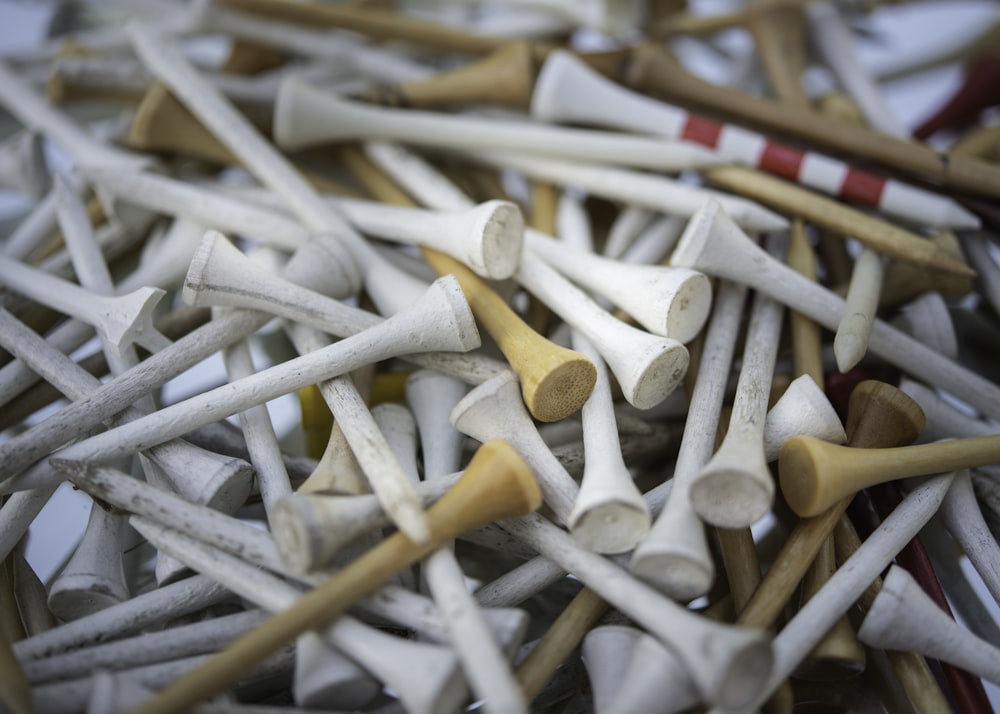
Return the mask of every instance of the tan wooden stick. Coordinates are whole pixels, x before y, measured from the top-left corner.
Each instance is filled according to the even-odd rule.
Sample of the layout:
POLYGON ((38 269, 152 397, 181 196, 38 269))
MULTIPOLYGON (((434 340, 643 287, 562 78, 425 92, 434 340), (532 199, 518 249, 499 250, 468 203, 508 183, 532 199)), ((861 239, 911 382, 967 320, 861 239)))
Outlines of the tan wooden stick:
POLYGON ((750 168, 735 166, 722 166, 702 171, 709 181, 726 189, 775 207, 784 212, 838 233, 854 237, 867 246, 886 255, 910 262, 932 270, 968 277, 974 276, 974 271, 963 263, 946 254, 928 241, 887 222, 863 213, 833 199, 825 197, 792 183, 750 168))
MULTIPOLYGON (((846 616, 840 619, 834 627, 822 640, 799 671, 801 676, 804 667, 818 666, 825 675, 832 670, 826 664, 833 662, 844 667, 833 671, 851 676, 865 667, 865 651, 857 640, 852 627, 846 616)), ((790 317, 794 372, 798 374, 808 374, 822 390, 825 382, 822 359, 822 346, 819 325, 806 317, 792 311, 790 317)), ((816 280, 815 253, 805 234, 804 224, 798 220, 793 223, 792 234, 788 257, 789 266, 811 279, 816 280)), ((812 564, 804 575, 802 601, 804 601, 828 579, 831 566, 835 566, 833 538, 828 536, 820 547, 812 564)), ((806 672, 807 677, 814 673, 806 672)))
MULTIPOLYGON (((31 688, 20 665, 11 648, 12 633, 0 623, 0 703, 14 714, 29 714, 33 711, 31 699, 31 688)), ((0 608, 13 613, 19 627, 21 626, 20 618, 16 616, 16 606, 13 593, 13 581, 10 570, 13 558, 8 558, 4 561, 0 561, 0 608)))
POLYGON ((756 49, 774 94, 784 101, 805 107, 810 105, 803 85, 806 62, 806 40, 802 4, 801 0, 756 0, 741 8, 746 17, 744 24, 753 37, 756 49))
POLYGON ((278 613, 219 653, 188 675, 179 679, 136 710, 134 714, 171 714, 189 709, 202 700, 222 691, 244 673, 305 632, 329 622, 354 602, 375 589, 396 573, 462 533, 495 520, 525 514, 538 508, 541 503, 541 494, 530 470, 512 448, 503 441, 491 441, 481 447, 459 482, 427 512, 430 540, 420 546, 401 533, 395 534, 310 591, 289 608, 278 613))
MULTIPOLYGON (((824 387, 825 377, 822 360, 821 338, 819 325, 800 313, 790 309, 789 317, 793 354, 793 366, 795 375, 808 374, 821 389, 824 387)), ((816 256, 806 234, 804 223, 798 219, 793 222, 787 258, 787 262, 789 266, 812 280, 816 281, 816 256)))
MULTIPOLYGON (((525 404, 536 419, 547 422, 560 420, 580 410, 593 390, 596 379, 596 370, 592 362, 578 352, 557 345, 531 329, 486 282, 458 261, 438 251, 422 248, 421 252, 425 260, 439 275, 452 274, 457 278, 477 320, 495 341, 518 376, 525 404)), ((344 162, 378 199, 391 203, 414 205, 413 201, 378 170, 363 154, 352 149, 341 152, 344 162)))
POLYGON ((525 699, 529 701, 539 694, 554 672, 570 655, 610 606, 589 588, 584 587, 573 599, 550 626, 542 638, 517 669, 516 676, 525 694, 525 699))
MULTIPOLYGON (((755 592, 737 619, 739 623, 761 627, 772 625, 804 576, 807 568, 845 510, 850 501, 842 500, 834 507, 814 517, 800 521, 788 538, 755 592)), ((879 445, 886 447, 912 442, 923 429, 924 421, 923 413, 912 399, 890 385, 881 382, 867 381, 858 385, 852 394, 848 423, 849 442, 858 446, 874 447, 879 445)))
POLYGON ((222 0, 221 5, 256 14, 312 27, 334 27, 364 34, 374 40, 403 40, 449 51, 482 54, 493 50, 507 42, 504 38, 470 34, 430 21, 401 13, 370 8, 300 2, 296 0, 222 0))
MULTIPOLYGON (((892 667, 915 709, 922 714, 941 714, 952 710, 924 657, 914 652, 887 651, 886 654, 892 667)), ((843 562, 861 547, 861 541, 849 520, 842 518, 837 523, 833 533, 838 562, 843 562)), ((881 588, 882 578, 877 578, 861 596, 857 603, 862 613, 867 613, 881 588)))
MULTIPOLYGON (((501 46, 480 59, 452 70, 443 72, 428 78, 390 86, 379 86, 362 93, 361 97, 372 102, 390 106, 429 108, 460 104, 487 103, 522 108, 529 107, 537 69, 552 49, 551 45, 515 40, 501 46)), ((617 72, 618 66, 627 56, 628 50, 615 49, 603 52, 579 53, 579 57, 601 73, 610 75, 617 72)))
POLYGON ((886 449, 863 449, 830 445, 810 437, 794 437, 785 443, 779 463, 779 474, 782 479, 782 490, 789 504, 800 516, 818 515, 841 499, 871 485, 901 478, 947 472, 1000 462, 1000 434, 886 449))

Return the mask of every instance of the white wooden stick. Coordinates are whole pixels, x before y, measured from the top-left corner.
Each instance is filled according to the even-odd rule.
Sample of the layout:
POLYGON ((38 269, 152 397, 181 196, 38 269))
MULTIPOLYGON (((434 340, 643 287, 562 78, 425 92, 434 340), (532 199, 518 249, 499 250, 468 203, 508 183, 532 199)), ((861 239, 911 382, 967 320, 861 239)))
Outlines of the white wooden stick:
MULTIPOLYGON (((258 309, 340 336, 350 335, 379 323, 381 317, 325 297, 290 280, 282 279, 252 263, 220 234, 210 231, 192 262, 184 288, 183 299, 191 305, 219 305, 258 309)), ((434 354, 415 354, 408 356, 411 361, 458 377, 469 383, 479 383, 501 372, 504 363, 475 354, 438 353, 434 354)), ((326 251, 318 248, 309 252, 315 265, 326 265, 321 261, 326 251)), ((306 245, 313 245, 315 238, 306 245)), ((309 259, 304 257, 300 264, 309 259)))
MULTIPOLYGON (((905 377, 900 382, 900 389, 917 402, 925 414, 926 422, 920 437, 920 442, 926 442, 961 437, 984 436, 996 434, 998 430, 995 426, 960 409, 934 389, 922 383, 905 377)), ((992 469, 988 466, 980 468, 992 469)))
POLYGON ((20 661, 44 659, 55 654, 138 632, 145 628, 194 612, 231 598, 231 593, 206 576, 194 576, 170 585, 142 593, 111 607, 15 643, 14 650, 20 661))
MULTIPOLYGON (((0 446, 0 468, 5 476, 11 476, 58 447, 96 427, 101 421, 117 413, 145 394, 234 341, 250 334, 265 324, 271 316, 250 311, 233 311, 192 332, 175 343, 148 358, 120 378, 109 381, 87 398, 80 400, 0 446)), ((340 269, 339 257, 344 255, 344 249, 327 234, 317 234, 299 249, 285 267, 285 276, 293 281, 326 292, 331 284, 338 285, 342 277, 354 274, 354 268, 340 269)), ((482 380, 499 371, 499 362, 480 358, 462 362, 462 374, 482 380)), ((368 315, 366 320, 353 323, 352 333, 371 325, 375 319, 368 315)), ((0 488, 13 488, 18 483, 15 479, 0 488)), ((454 363, 455 356, 442 361, 454 363)), ((364 311, 357 311, 357 315, 367 315, 364 311)))
POLYGON ((900 307, 898 314, 890 320, 890 324, 939 353, 956 362, 959 357, 959 346, 954 324, 947 303, 939 292, 926 292, 900 307))
MULTIPOLYGON (((488 201, 464 211, 437 212, 387 205, 360 199, 326 197, 360 231, 384 239, 429 246, 449 253, 485 277, 500 279, 511 277, 520 254, 524 224, 516 206, 507 201, 488 201)), ((161 212, 184 216, 222 231, 247 236, 281 249, 294 250, 309 238, 307 228, 286 214, 283 205, 271 210, 272 193, 262 194, 269 200, 262 202, 250 201, 262 197, 260 190, 229 193, 203 186, 197 186, 147 172, 124 173, 97 168, 87 172, 109 205, 118 199, 161 212)))
POLYGON ((958 624, 933 601, 905 569, 893 565, 883 581, 883 586, 858 631, 859 640, 869 645, 891 650, 914 651, 955 665, 975 675, 1000 684, 1000 648, 978 637, 958 624))
POLYGON ((319 144, 350 140, 389 140, 441 148, 476 150, 485 145, 497 150, 603 164, 625 165, 661 171, 677 171, 688 168, 719 164, 719 158, 710 151, 688 144, 594 130, 576 129, 482 117, 457 115, 428 111, 385 108, 333 96, 292 77, 283 82, 275 105, 274 130, 276 144, 288 150, 295 150, 319 144))
MULTIPOLYGON (((124 521, 121 515, 113 513, 96 502, 91 504, 88 522, 82 538, 69 561, 49 587, 48 608, 60 619, 71 620, 121 601, 130 595, 123 566, 121 537, 124 521)), ((110 273, 98 246, 83 202, 64 174, 56 174, 54 188, 57 201, 57 218, 78 279, 82 287, 100 295, 112 295, 114 290, 110 273)), ((118 375, 139 361, 132 345, 119 349, 102 339, 102 346, 111 374, 118 375)), ((150 409, 154 405, 150 398, 141 401, 141 408, 150 409)))
MULTIPOLYGON (((434 645, 415 643, 380 632, 347 615, 342 615, 335 622, 321 630, 326 641, 374 673, 400 696, 410 710, 417 712, 451 711, 465 696, 465 690, 456 659, 449 649, 434 645)), ((228 588, 274 613, 289 608, 301 595, 300 591, 276 577, 267 575, 239 559, 193 540, 176 531, 159 527, 147 521, 133 517, 132 522, 148 539, 201 572, 209 573, 228 588)))
POLYGON ((846 443, 847 437, 843 426, 833 406, 825 394, 808 374, 803 374, 793 380, 779 399, 767 413, 764 425, 764 440, 765 460, 770 463, 776 460, 785 441, 795 435, 808 434, 824 440, 839 444, 846 443))
MULTIPOLYGON (((426 537, 426 524, 424 520, 422 503, 350 377, 344 375, 321 383, 319 387, 324 397, 374 492, 398 526, 413 537, 426 537)), ((290 330, 293 342, 302 353, 314 352, 324 347, 327 342, 316 329, 301 327, 290 330)), ((300 563, 300 558, 294 555, 293 562, 300 563)), ((285 554, 292 555, 286 548, 285 554)))
POLYGON ((952 473, 931 478, 915 488, 882 524, 868 538, 850 559, 846 561, 781 630, 774 641, 774 663, 767 684, 748 705, 759 706, 797 667, 834 623, 840 618, 900 550, 935 512, 945 496, 952 480, 952 473))
POLYGON ((347 338, 327 348, 264 370, 254 375, 172 405, 148 416, 73 445, 59 452, 59 457, 76 459, 115 458, 175 438, 198 426, 212 422, 252 405, 265 402, 275 397, 394 354, 441 348, 470 349, 478 338, 468 307, 455 280, 449 277, 438 280, 416 306, 354 337, 347 338), (413 325, 422 323, 425 327, 419 336, 413 334, 413 325))
POLYGON ((137 53, 147 65, 228 149, 263 183, 280 195, 294 214, 312 230, 334 233, 362 267, 368 289, 377 304, 380 299, 386 301, 379 309, 387 314, 395 311, 389 304, 399 310, 407 298, 398 290, 392 293, 382 281, 390 275, 400 289, 407 281, 407 275, 383 262, 339 213, 320 198, 316 192, 296 170, 224 97, 202 78, 178 51, 141 24, 131 23, 128 29, 137 53))
POLYGON ((579 489, 576 483, 555 458, 541 439, 522 400, 516 376, 511 372, 507 371, 471 390, 453 409, 450 416, 452 424, 460 431, 484 443, 494 438, 500 438, 509 442, 535 472, 545 501, 561 521, 570 526, 570 514, 579 489))
POLYGON ((644 230, 640 233, 620 258, 625 262, 631 264, 649 264, 664 263, 668 255, 679 239, 686 222, 682 218, 675 216, 662 216, 657 218, 644 230))
POLYGON ((153 288, 143 288, 121 297, 103 297, 20 262, 0 256, 0 281, 10 288, 54 309, 93 325, 115 350, 120 350, 136 342, 154 352, 162 349, 168 342, 153 326, 152 313, 165 291, 153 288))
MULTIPOLYGON (((391 524, 375 495, 342 495, 312 494, 298 492, 278 502, 271 523, 276 542, 282 553, 282 561, 292 572, 301 573, 314 571, 331 563, 348 544, 377 528, 391 524)), ((461 472, 455 472, 446 478, 422 482, 417 490, 426 506, 441 496, 460 476, 461 472)))
POLYGON ((639 235, 651 225, 656 213, 650 209, 634 205, 628 205, 622 208, 609 228, 603 252, 606 257, 618 259, 622 257, 628 247, 637 239, 639 235))
MULTIPOLYGON (((694 268, 724 278, 742 282, 791 307, 829 329, 835 329, 844 311, 844 301, 836 295, 771 259, 744 234, 726 215, 718 204, 709 203, 689 224, 671 259, 671 264, 694 268)), ((869 342, 870 351, 913 376, 931 383, 995 418, 1000 418, 1000 387, 931 350, 880 320, 875 320, 869 342)))
POLYGON ((0 186, 22 192, 36 199, 42 198, 49 189, 51 179, 42 150, 41 135, 31 131, 22 131, 4 140, 0 145, 0 186))
POLYGON ((607 714, 647 713, 667 714, 688 709, 698 703, 698 695, 689 677, 680 666, 676 657, 653 637, 636 628, 622 625, 604 625, 589 631, 583 643, 583 658, 594 692, 595 710, 607 714))
MULTIPOLYGON (((210 655, 202 655, 133 668, 112 676, 115 685, 123 683, 125 700, 130 706, 137 703, 134 698, 147 696, 150 691, 162 688, 179 678, 203 665, 209 659, 210 655)), ((109 684, 89 676, 72 680, 44 685, 33 690, 33 701, 36 711, 43 711, 52 714, 79 714, 85 710, 98 690, 98 684, 109 684)), ((289 648, 247 674, 242 683, 247 684, 257 679, 290 675, 293 664, 294 652, 289 648)))
POLYGON ((318 709, 326 708, 347 709, 363 708, 369 704, 382 689, 380 682, 340 652, 330 647, 322 637, 314 633, 308 633, 298 638, 296 645, 296 657, 292 692, 295 703, 303 707, 318 709))
POLYGON ((581 547, 567 534, 539 515, 503 520, 501 526, 576 576, 605 600, 625 613, 657 638, 676 655, 694 682, 704 701, 742 710, 745 705, 757 696, 771 669, 770 645, 758 632, 710 621, 673 602, 598 555, 581 547))
POLYGON ((128 599, 130 594, 122 563, 121 536, 124 522, 120 514, 109 513, 97 504, 92 504, 86 528, 82 538, 66 566, 49 588, 48 606, 51 612, 62 620, 74 620, 128 599))
POLYGON ((574 536, 597 553, 620 553, 632 550, 649 531, 651 519, 649 510, 624 462, 618 438, 618 430, 612 407, 611 389, 607 371, 599 353, 587 339, 574 331, 573 348, 593 361, 597 369, 597 380, 592 394, 585 404, 582 411, 585 464, 581 486, 569 517, 574 536))
POLYGON ((899 138, 909 137, 909 132, 893 113, 873 79, 866 71, 858 55, 852 33, 838 7, 832 2, 807 3, 803 9, 813 47, 818 51, 823 61, 833 72, 840 84, 861 111, 867 124, 878 131, 899 138))
POLYGON ((190 624, 174 626, 159 631, 93 645, 48 657, 29 660, 24 665, 25 674, 34 684, 86 676, 98 669, 124 669, 189 656, 214 652, 236 637, 263 621, 268 614, 260 610, 249 610, 190 624))
MULTIPOLYGON (((260 405, 239 413, 240 424, 257 478, 257 482, 266 513, 270 514, 276 501, 292 492, 290 481, 282 459, 280 446, 266 406, 260 405)), ((251 356, 248 342, 244 340, 224 349, 223 358, 230 380, 237 380, 251 375, 256 372, 251 356)))
MULTIPOLYGON (((250 489, 251 471, 249 464, 241 460, 220 456, 196 447, 181 439, 154 446, 141 456, 152 464, 144 464, 148 472, 158 474, 174 489, 195 501, 231 511, 243 503, 250 489)), ((99 388, 100 382, 60 352, 51 348, 33 332, 7 313, 0 310, 0 340, 29 366, 72 399, 83 400, 99 388)), ((26 473, 22 485, 34 484, 48 490, 61 480, 48 461, 42 461, 26 473)), ((111 420, 112 424, 124 423, 144 416, 139 410, 130 407, 111 420)), ((37 503, 37 498, 25 502, 37 503)))
POLYGON ((704 274, 694 271, 683 271, 665 266, 629 264, 604 258, 588 252, 575 249, 536 231, 528 230, 526 234, 526 247, 539 256, 555 269, 578 284, 605 297, 633 317, 651 333, 675 339, 686 344, 702 329, 709 313, 711 302, 711 286, 704 274))
MULTIPOLYGON (((508 658, 466 586, 464 574, 451 548, 443 547, 425 558, 423 573, 429 590, 443 617, 453 646, 474 693, 484 700, 491 711, 528 711, 524 696, 513 675, 508 658)), ((376 416, 392 414, 398 429, 384 429, 401 461, 407 464, 407 470, 417 477, 416 450, 416 431, 418 424, 409 410, 401 405, 386 404, 378 406, 376 416)), ((454 404, 436 399, 437 404, 423 411, 422 429, 434 430, 427 417, 438 423, 438 428, 446 427, 455 432, 447 417, 454 404)), ((450 460, 447 455, 440 455, 442 464, 452 470, 460 465, 461 450, 454 450, 450 460)), ((431 381, 426 372, 419 381, 423 383, 423 389, 447 377, 438 374, 439 379, 431 381)), ((445 474, 441 471, 436 471, 437 478, 445 474)), ((418 387, 411 393, 415 394, 422 390, 418 387)))
POLYGON ((736 222, 747 230, 771 232, 789 227, 786 219, 750 200, 716 191, 692 187, 662 176, 579 161, 574 161, 509 152, 501 153, 481 148, 462 154, 491 165, 517 170, 531 177, 585 190, 592 195, 658 210, 669 215, 691 217, 706 200, 711 199, 723 204, 736 222))
MULTIPOLYGON (((718 527, 731 528, 749 527, 771 510, 774 493, 774 480, 767 466, 764 444, 764 429, 771 383, 780 340, 784 309, 782 305, 758 293, 751 308, 740 372, 728 428, 722 443, 709 461, 692 479, 689 496, 693 509, 706 522, 718 527)), ((780 256, 786 251, 787 240, 782 236, 773 233, 768 239, 769 254, 780 256)))
POLYGON ((855 261, 845 302, 844 314, 837 327, 834 342, 834 351, 840 373, 846 373, 860 362, 867 351, 868 342, 878 305, 884 267, 882 256, 868 248, 863 248, 855 261))
POLYGON ((958 472, 941 506, 940 515, 947 529, 959 544, 981 577, 987 589, 996 602, 1000 603, 1000 548, 983 518, 972 484, 968 469, 958 472))
POLYGON ((191 502, 170 492, 142 482, 116 470, 83 462, 54 459, 54 466, 81 490, 128 513, 138 514, 155 522, 180 530, 205 542, 276 571, 285 572, 282 559, 268 533, 214 509, 191 502))
POLYGON ((19 260, 26 260, 44 238, 51 234, 56 225, 56 200, 54 191, 50 190, 45 196, 40 199, 20 221, 14 230, 8 235, 2 250, 3 254, 11 258, 19 260))
POLYGON ((4 62, 0 62, 0 101, 22 124, 51 138, 70 155, 75 164, 82 166, 113 165, 125 170, 141 168, 155 163, 151 158, 134 154, 100 143, 66 115, 51 105, 18 76, 16 72, 4 62))
POLYGON ((607 313, 582 292, 561 278, 557 272, 529 250, 523 256, 516 277, 519 282, 567 322, 586 336, 597 348, 617 379, 627 402, 639 408, 649 408, 659 403, 677 387, 687 370, 688 354, 682 344, 673 338, 656 336, 630 326, 607 313))
POLYGON ((284 23, 274 18, 264 18, 210 4, 199 9, 198 25, 208 30, 218 31, 269 47, 328 60, 349 68, 353 74, 384 82, 397 83, 423 79, 433 74, 434 70, 407 58, 401 54, 366 42, 348 32, 333 30, 311 30, 299 24, 284 23))
POLYGON ((686 601, 706 593, 714 578, 714 563, 709 552, 703 524, 689 503, 690 486, 699 470, 707 463, 711 456, 724 394, 724 385, 729 372, 747 289, 733 283, 723 282, 717 292, 714 311, 709 324, 696 383, 692 395, 683 437, 673 472, 673 487, 662 511, 646 539, 636 547, 629 566, 630 571, 677 600, 686 601))
MULTIPOLYGON (((677 340, 657 337, 631 327, 611 316, 541 260, 525 251, 516 278, 564 319, 582 331, 598 348, 618 380, 626 399, 632 404, 641 408, 648 408, 660 402, 676 387, 687 368, 687 352, 677 340)), ((365 149, 372 159, 426 205, 442 210, 468 207, 472 202, 444 177, 418 158, 394 145, 368 143, 365 149)))

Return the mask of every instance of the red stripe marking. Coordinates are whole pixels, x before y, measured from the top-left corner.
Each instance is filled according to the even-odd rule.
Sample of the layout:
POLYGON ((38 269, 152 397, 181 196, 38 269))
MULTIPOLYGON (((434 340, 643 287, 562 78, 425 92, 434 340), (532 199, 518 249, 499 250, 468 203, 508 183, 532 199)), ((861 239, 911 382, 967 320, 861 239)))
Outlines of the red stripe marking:
POLYGON ((887 180, 864 171, 849 167, 844 179, 840 188, 840 197, 874 207, 879 207, 882 194, 887 180))
POLYGON ((802 163, 805 157, 805 153, 784 145, 767 142, 757 166, 762 170, 793 180, 797 180, 802 163))
POLYGON ((722 124, 700 117, 693 115, 689 115, 685 123, 681 133, 681 138, 713 148, 716 147, 723 128, 722 124))

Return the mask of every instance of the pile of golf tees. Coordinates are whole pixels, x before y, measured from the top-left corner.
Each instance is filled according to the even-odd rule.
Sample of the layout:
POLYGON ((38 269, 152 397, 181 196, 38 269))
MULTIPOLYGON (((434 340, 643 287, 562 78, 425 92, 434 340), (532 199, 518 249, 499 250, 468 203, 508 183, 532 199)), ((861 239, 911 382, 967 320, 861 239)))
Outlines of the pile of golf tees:
POLYGON ((953 5, 862 0, 441 0, 437 2, 262 0, 80 0, 51 3, 48 36, 29 49, 0 51, 0 199, 6 200, 0 261, 0 713, 373 712, 598 712, 986 712, 1000 688, 1000 124, 1000 14, 986 6, 983 25, 960 46, 914 52, 877 74, 863 58, 882 25, 953 5), (899 119, 884 93, 897 82, 938 79, 943 66, 962 75, 917 127, 899 119), (89 513, 79 524, 58 512, 69 503, 89 513))

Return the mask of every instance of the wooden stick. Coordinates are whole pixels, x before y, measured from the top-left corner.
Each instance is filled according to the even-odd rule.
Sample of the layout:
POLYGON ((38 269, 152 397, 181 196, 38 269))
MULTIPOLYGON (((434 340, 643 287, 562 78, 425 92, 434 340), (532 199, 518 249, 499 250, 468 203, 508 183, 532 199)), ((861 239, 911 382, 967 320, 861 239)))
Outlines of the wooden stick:
POLYGON ((16 644, 15 652, 19 659, 26 661, 45 658, 57 653, 93 644, 111 638, 115 638, 163 623, 173 618, 181 617, 232 598, 231 593, 207 577, 195 576, 138 595, 117 605, 31 637, 16 644))
POLYGON ((755 167, 792 180, 818 191, 856 202, 918 223, 975 227, 980 223, 978 218, 953 200, 893 179, 872 174, 825 155, 798 149, 731 123, 719 123, 681 108, 629 90, 591 70, 567 52, 556 52, 549 57, 539 73, 532 98, 531 114, 542 119, 609 126, 676 139, 681 138, 712 148, 732 162, 755 167))
POLYGON ((532 700, 539 694, 557 668, 565 662, 573 651, 609 608, 608 604, 590 589, 585 586, 570 602, 552 623, 545 634, 519 666, 516 675, 528 701, 532 700))
MULTIPOLYGON (((938 681, 940 674, 932 673, 927 661, 924 657, 914 652, 889 650, 886 654, 892 668, 896 674, 911 703, 918 712, 932 714, 952 711, 953 707, 947 700, 938 681)), ((861 547, 862 542, 849 519, 845 517, 837 521, 834 532, 834 542, 838 561, 844 562, 861 547)), ((882 577, 874 579, 858 599, 857 605, 863 613, 870 609, 882 586, 882 577)), ((861 618, 852 618, 855 624, 860 625, 861 618)))
MULTIPOLYGON (((12 634, 4 627, 0 625, 0 702, 14 714, 30 714, 34 711, 32 703, 31 687, 20 664, 11 647, 12 634)), ((9 567, 11 560, 7 558, 0 562, 0 594, 5 610, 15 607, 12 589, 12 580, 9 567)))
POLYGON ((172 713, 189 707, 223 689, 249 667, 260 662, 302 633, 330 621, 357 599, 370 592, 395 572, 424 556, 444 542, 482 523, 531 511, 541 504, 541 495, 530 471, 511 448, 502 442, 491 442, 480 449, 479 457, 471 462, 464 478, 427 513, 430 537, 425 545, 418 545, 401 534, 396 534, 305 595, 292 607, 274 616, 250 634, 238 640, 189 675, 178 680, 137 710, 136 714, 172 713))
MULTIPOLYGON (((452 274, 457 278, 477 319, 494 340, 518 376, 524 401, 532 415, 541 421, 558 421, 580 410, 592 392, 596 377, 594 364, 578 353, 559 346, 530 329, 488 284, 452 258, 438 251, 422 249, 423 258, 440 274, 452 274)), ((355 151, 345 151, 344 156, 350 168, 379 199, 392 203, 413 204, 413 200, 387 179, 367 157, 355 151)))
POLYGON ((449 51, 482 54, 496 49, 505 43, 506 39, 465 33, 440 24, 396 12, 391 12, 369 8, 321 6, 294 0, 223 0, 222 5, 265 16, 314 27, 335 27, 361 33, 377 40, 403 40, 449 51))
POLYGON ((699 375, 692 394, 683 438, 674 468, 673 487, 649 535, 635 550, 629 567, 632 572, 679 600, 688 600, 706 593, 714 578, 714 563, 709 552, 703 524, 692 508, 689 497, 691 485, 698 472, 710 460, 723 401, 725 377, 730 369, 747 290, 727 281, 718 291, 700 362, 699 375))
MULTIPOLYGON (((695 268, 727 279, 741 281, 792 306, 828 328, 834 329, 843 311, 843 300, 772 259, 752 241, 715 205, 709 204, 688 226, 671 258, 672 264, 695 268), (754 270, 746 269, 752 263, 754 270)), ((934 382, 960 399, 993 416, 1000 416, 1000 389, 996 384, 965 369, 877 319, 869 343, 870 350, 912 375, 934 382)))
POLYGON ((840 499, 867 486, 905 477, 946 472, 1000 461, 1000 435, 996 435, 885 449, 863 449, 832 445, 809 436, 794 437, 783 447, 779 465, 782 490, 790 506, 801 516, 814 516, 826 510, 840 499))
POLYGON ((831 199, 822 196, 789 182, 749 168, 734 166, 710 168, 703 172, 708 180, 727 189, 773 206, 784 212, 846 236, 852 236, 869 247, 882 253, 929 269, 967 277, 975 276, 973 270, 943 252, 925 239, 831 199))
POLYGON ((957 157, 947 159, 932 148, 892 138, 865 128, 851 126, 837 120, 825 118, 812 111, 798 109, 789 105, 754 97, 741 91, 713 85, 688 73, 662 48, 647 42, 637 48, 623 74, 624 83, 639 90, 732 117, 738 117, 741 122, 802 139, 827 150, 856 157, 867 162, 875 162, 891 170, 920 178, 944 188, 949 187, 969 193, 1000 196, 1000 170, 984 162, 957 157))
MULTIPOLYGON (((724 528, 748 528, 771 510, 774 494, 774 484, 765 459, 764 430, 768 401, 784 316, 784 306, 759 293, 754 298, 748 323, 741 367, 728 428, 721 444, 710 459, 691 480, 689 497, 693 508, 705 523, 724 528)), ((768 237, 769 252, 777 258, 785 250, 786 242, 780 233, 768 237)))
POLYGON ((575 129, 544 124, 415 110, 374 107, 368 104, 337 97, 298 80, 290 79, 284 82, 276 103, 273 133, 277 144, 286 150, 293 151, 319 145, 354 140, 384 140, 451 150, 475 150, 487 144, 491 149, 599 164, 612 164, 665 172, 676 172, 687 168, 718 165, 720 158, 708 149, 682 142, 589 129, 575 129))
MULTIPOLYGON (((849 502, 846 498, 832 508, 812 518, 802 520, 789 536, 760 585, 738 617, 739 622, 762 627, 773 625, 821 546, 845 511, 849 502)), ((923 428, 923 415, 916 403, 891 385, 870 380, 860 383, 851 394, 848 422, 848 443, 858 447, 886 447, 912 442, 923 428)))
MULTIPOLYGON (((954 621, 954 616, 929 555, 920 538, 915 537, 903 547, 896 557, 897 564, 907 569, 920 584, 920 586, 939 608, 943 609, 948 619, 954 621)), ((947 684, 961 711, 978 711, 988 708, 985 691, 979 678, 944 659, 940 663, 947 684)), ((897 484, 884 483, 868 488, 865 492, 874 508, 875 515, 883 521, 897 508, 903 496, 897 484)), ((885 648, 910 651, 920 648, 885 648)), ((955 472, 951 483, 959 475, 955 472)), ((883 590, 887 583, 883 580, 883 590)), ((870 609, 875 607, 873 602, 870 609)))
POLYGON ((795 0, 756 0, 743 8, 744 24, 754 38, 755 47, 774 95, 787 102, 802 106, 809 106, 809 100, 803 83, 806 64, 806 37, 802 3, 795 0))
POLYGON ((204 621, 167 627, 159 631, 142 633, 135 636, 93 645, 46 657, 29 660, 25 664, 26 674, 35 685, 55 681, 87 676, 99 668, 122 669, 189 656, 213 652, 266 619, 266 613, 260 610, 249 610, 204 621))
POLYGON ((857 106, 867 125, 889 136, 901 139, 908 138, 909 133, 884 100, 878 86, 864 67, 857 51, 852 33, 843 14, 834 3, 823 2, 806 4, 804 15, 808 21, 810 38, 827 66, 832 70, 840 85, 857 106))
MULTIPOLYGON (((513 169, 535 179, 552 181, 560 185, 578 187, 596 196, 654 209, 668 214, 691 217, 708 198, 720 201, 740 225, 751 231, 773 231, 787 228, 788 220, 752 200, 738 195, 723 193, 688 185, 660 174, 654 174, 606 165, 512 152, 497 152, 487 147, 464 153, 471 158, 497 167, 513 169)), ((716 167, 709 171, 723 170, 730 167, 716 167)))
POLYGON ((861 252, 856 260, 845 302, 844 315, 839 324, 835 335, 834 348, 838 368, 842 373, 846 373, 860 362, 867 351, 867 346, 878 305, 883 273, 883 259, 869 247, 861 252))
POLYGON ((914 650, 954 664, 969 672, 996 683, 1000 682, 1000 649, 961 627, 924 593, 919 584, 901 567, 893 566, 886 577, 884 585, 866 617, 859 634, 863 641, 872 645, 895 650, 914 650))
MULTIPOLYGON (((319 388, 374 493, 380 498, 397 523, 400 516, 405 520, 423 520, 422 504, 398 461, 349 375, 342 375, 319 383, 319 388)), ((330 344, 324 335, 314 328, 303 326, 293 326, 289 331, 293 343, 303 353, 313 352, 330 344)))
POLYGON ((739 709, 756 695, 761 678, 766 677, 768 666, 767 648, 758 632, 715 623, 680 606, 624 572, 606 559, 587 550, 573 541, 571 536, 540 516, 524 516, 503 521, 502 527, 584 581, 587 586, 612 605, 627 614, 656 637, 679 658, 704 700, 739 709))
POLYGON ((950 484, 950 474, 933 478, 917 487, 855 554, 846 566, 840 568, 823 589, 806 604, 775 638, 776 661, 767 684, 752 704, 759 704, 765 696, 783 681, 811 650, 822 636, 851 605, 899 550, 933 514, 950 484))

